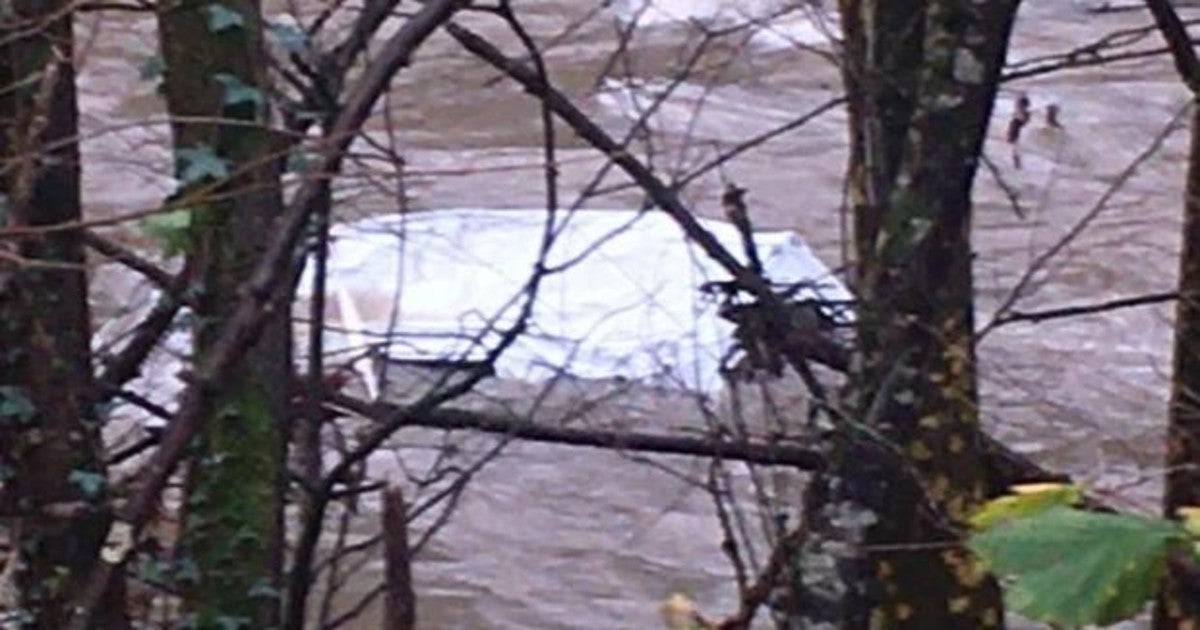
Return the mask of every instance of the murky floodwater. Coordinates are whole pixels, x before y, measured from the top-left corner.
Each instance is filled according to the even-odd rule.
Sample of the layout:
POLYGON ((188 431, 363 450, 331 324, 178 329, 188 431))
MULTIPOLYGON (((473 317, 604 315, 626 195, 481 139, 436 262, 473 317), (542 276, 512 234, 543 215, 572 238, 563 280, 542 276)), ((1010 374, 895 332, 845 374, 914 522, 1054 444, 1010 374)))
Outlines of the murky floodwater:
MULTIPOLYGON (((635 459, 621 454, 513 443, 472 479, 446 526, 428 543, 415 567, 424 628, 654 628, 658 601, 673 591, 687 591, 709 612, 731 611, 734 590, 711 500, 693 481, 706 479, 706 463, 678 458, 635 459)), ((980 171, 977 226, 980 322, 986 324, 1033 262, 1090 214, 1087 229, 1034 274, 1015 309, 1032 310, 1168 290, 1174 287, 1185 135, 1176 132, 1097 213, 1098 201, 1187 99, 1167 61, 1161 58, 1056 74, 1005 85, 987 152, 1007 187, 1019 196, 1023 217, 1013 210, 996 177, 980 171), (1063 129, 1048 128, 1039 116, 1026 131, 1021 145, 1022 169, 1015 169, 1002 130, 1018 91, 1028 93, 1039 115, 1049 102, 1061 106, 1063 129)), ((985 415, 998 436, 1054 466, 1066 469, 1120 503, 1152 511, 1157 490, 1170 344, 1170 308, 1158 305, 1081 318, 999 327, 980 343, 985 415)), ((406 162, 403 187, 394 167, 366 145, 340 188, 343 216, 394 211, 402 202, 414 207, 536 207, 543 202, 537 105, 443 36, 437 36, 394 85, 384 115, 372 124, 373 138, 393 137, 406 162)), ((837 94, 838 72, 790 15, 778 32, 806 38, 803 45, 782 45, 780 33, 734 35, 716 43, 655 121, 654 164, 664 174, 684 173, 737 143, 809 111, 837 94)), ((153 82, 139 78, 139 65, 153 54, 152 21, 116 14, 82 19, 85 198, 92 217, 109 216, 153 208, 170 187, 165 125, 138 122, 162 117, 153 82)), ((763 227, 796 229, 832 264, 840 260, 844 113, 836 109, 694 180, 684 194, 698 214, 716 216, 724 177, 747 187, 755 219, 763 227)), ((635 32, 618 63, 609 64, 621 26, 612 7, 596 12, 596 2, 532 0, 514 3, 527 28, 541 41, 556 41, 547 58, 554 80, 616 134, 630 125, 612 106, 623 101, 603 88, 601 72, 653 81, 678 72, 682 49, 697 46, 696 31, 660 15, 635 32)), ((1012 61, 1073 49, 1112 30, 1150 23, 1140 11, 1084 16, 1064 1, 1028 1, 1018 26, 1012 61)), ((654 428, 698 423, 697 402, 641 395, 622 406, 574 421, 586 426, 654 428)), ((375 458, 372 471, 402 481, 445 453, 442 437, 412 431, 397 437, 409 449, 375 458)), ((562 186, 568 203, 604 163, 601 158, 561 131, 562 186)), ((97 312, 106 316, 126 301, 111 274, 97 274, 97 312)), ((456 460, 466 466, 498 443, 492 437, 456 436, 456 460)), ((588 201, 592 206, 635 206, 642 198, 627 187, 588 201)), ((466 22, 511 44, 499 22, 473 15, 466 22)), ((792 481, 776 474, 778 502, 795 501, 792 481)), ((365 518, 352 529, 358 540, 370 535, 374 524, 365 518)), ((750 473, 735 466, 738 487, 747 486, 750 473)), ((418 533, 434 521, 431 512, 417 520, 418 533)), ((411 492, 418 503, 439 486, 411 492)), ((602 387, 593 383, 582 391, 593 398, 602 387)))

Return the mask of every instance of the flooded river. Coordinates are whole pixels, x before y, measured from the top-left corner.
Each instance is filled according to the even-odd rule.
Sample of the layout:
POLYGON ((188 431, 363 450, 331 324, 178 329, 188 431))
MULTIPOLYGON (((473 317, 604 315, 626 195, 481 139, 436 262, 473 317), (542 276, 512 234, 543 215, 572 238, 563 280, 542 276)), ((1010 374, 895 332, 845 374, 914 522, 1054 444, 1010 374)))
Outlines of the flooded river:
MULTIPOLYGON (((690 594, 706 612, 730 613, 737 599, 711 497, 703 490, 708 464, 681 458, 637 458, 613 452, 513 443, 474 475, 444 527, 424 546, 415 566, 423 628, 654 628, 662 599, 676 590, 690 594)), ((1174 289, 1186 134, 1178 130, 1125 181, 1122 174, 1188 100, 1165 57, 1010 81, 1001 94, 987 152, 995 171, 981 169, 977 191, 977 280, 981 326, 1006 304, 1021 311, 1081 304, 1174 289), (1021 141, 1019 170, 1002 133, 1019 94, 1029 95, 1036 115, 1021 141), (1046 261, 1043 254, 1085 220, 1081 234, 1046 261), (1045 107, 1061 108, 1061 129, 1044 124, 1045 107), (1028 275, 1022 294, 1012 303, 1012 290, 1028 275)), ((996 435, 1053 467, 1064 469, 1120 505, 1151 511, 1157 498, 1171 336, 1171 307, 1151 306, 1086 317, 997 327, 980 344, 984 415, 996 435)), ((544 202, 540 170, 541 140, 536 103, 439 34, 399 78, 370 130, 373 139, 391 139, 406 161, 402 175, 365 142, 339 186, 339 215, 345 218, 409 208, 537 208, 544 202)), ((826 55, 836 18, 805 6, 714 42, 650 123, 654 143, 634 142, 665 176, 684 174, 723 151, 818 107, 838 94, 839 74, 826 55)), ((722 26, 772 15, 778 3, 678 1, 644 13, 620 55, 613 57, 636 3, 517 0, 517 14, 539 42, 551 42, 546 57, 553 80, 616 135, 630 129, 626 111, 665 86, 700 40, 687 18, 717 15, 722 26)), ((139 70, 154 53, 152 21, 125 13, 81 18, 81 84, 87 213, 97 218, 154 208, 171 186, 166 127, 153 80, 143 79, 139 70)), ((843 259, 842 201, 846 113, 836 108, 692 180, 683 194, 699 215, 720 216, 719 195, 727 178, 746 188, 754 221, 763 228, 797 230, 832 267, 843 259)), ((1143 11, 1086 15, 1066 0, 1027 0, 1009 59, 1015 63, 1080 47, 1106 32, 1150 24, 1143 11)), ((695 398, 643 392, 577 422, 640 429, 702 423, 695 398)), ((372 473, 404 484, 447 452, 443 437, 408 430, 397 437, 398 451, 372 459, 372 473)), ((571 203, 605 162, 564 130, 560 150, 564 203, 571 203)), ((118 275, 106 268, 96 272, 97 315, 108 318, 130 300, 118 275)), ((611 175, 590 207, 637 207, 643 197, 611 175)), ((493 437, 454 436, 454 456, 465 467, 498 445, 493 437)), ((779 510, 795 504, 796 486, 787 474, 765 472, 779 510)), ((496 19, 472 14, 463 21, 519 51, 496 19)), ((381 566, 370 552, 350 590, 363 593, 381 566)), ((374 534, 372 518, 360 518, 349 532, 354 541, 374 534)), ((593 398, 619 385, 590 383, 580 389, 593 398)), ((731 466, 734 486, 745 489, 752 473, 731 466)), ((435 509, 417 518, 415 537, 435 522, 435 509)), ((441 486, 418 489, 408 485, 417 504, 441 486)), ((370 613, 350 627, 376 627, 370 613)), ((732 402, 724 394, 710 401, 719 408, 732 402)), ((121 237, 143 243, 132 228, 121 237)))

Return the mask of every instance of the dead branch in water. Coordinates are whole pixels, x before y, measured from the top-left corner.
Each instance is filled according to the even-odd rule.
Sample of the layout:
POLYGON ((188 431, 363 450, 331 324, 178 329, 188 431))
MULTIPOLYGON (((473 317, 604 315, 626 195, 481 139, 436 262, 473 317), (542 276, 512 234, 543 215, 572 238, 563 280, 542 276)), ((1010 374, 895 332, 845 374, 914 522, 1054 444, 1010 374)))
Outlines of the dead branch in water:
POLYGON ((718 458, 767 465, 784 465, 806 470, 814 470, 825 466, 824 456, 816 449, 790 442, 734 441, 712 436, 701 437, 557 426, 534 422, 514 414, 486 413, 463 409, 445 408, 416 412, 412 408, 384 402, 372 403, 342 394, 327 393, 325 399, 330 406, 382 423, 394 423, 398 418, 403 420, 403 425, 448 430, 471 430, 508 436, 520 440, 617 450, 718 458))

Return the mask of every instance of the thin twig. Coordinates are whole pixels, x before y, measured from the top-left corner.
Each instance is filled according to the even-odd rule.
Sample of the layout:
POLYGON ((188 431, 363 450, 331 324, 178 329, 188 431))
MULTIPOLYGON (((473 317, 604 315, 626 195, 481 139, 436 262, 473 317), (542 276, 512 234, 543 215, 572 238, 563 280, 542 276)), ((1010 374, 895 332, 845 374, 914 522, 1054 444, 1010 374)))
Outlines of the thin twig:
POLYGON ((1085 315, 1096 314, 1120 309, 1157 304, 1174 301, 1180 298, 1178 291, 1171 291, 1126 298, 1121 298, 1097 303, 1033 311, 1021 311, 1013 310, 1001 317, 997 317, 991 324, 992 329, 1019 322, 1038 323, 1043 321, 1085 315))
POLYGON ((791 562, 796 550, 806 537, 806 531, 802 528, 797 528, 781 538, 773 549, 767 565, 751 586, 744 592, 737 612, 714 625, 715 630, 748 630, 760 607, 768 601, 773 591, 780 583, 783 575, 791 562))

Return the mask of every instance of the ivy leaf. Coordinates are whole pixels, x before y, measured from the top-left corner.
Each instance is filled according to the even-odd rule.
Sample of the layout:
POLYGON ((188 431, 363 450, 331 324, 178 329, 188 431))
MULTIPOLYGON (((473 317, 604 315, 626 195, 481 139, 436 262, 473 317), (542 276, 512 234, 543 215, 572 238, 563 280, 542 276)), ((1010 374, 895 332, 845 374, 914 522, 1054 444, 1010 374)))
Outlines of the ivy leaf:
POLYGON ((147 81, 156 79, 161 77, 165 71, 166 65, 162 57, 157 55, 146 58, 139 66, 139 76, 141 80, 147 81))
POLYGON ((242 14, 224 5, 218 3, 214 3, 204 7, 207 14, 207 21, 210 32, 217 33, 224 31, 231 28, 242 28, 245 23, 245 19, 242 14))
POLYGON ((80 489, 88 499, 95 499, 99 497, 106 485, 106 479, 104 475, 94 471, 79 469, 71 471, 68 476, 68 481, 80 489))
POLYGON ((264 578, 256 581, 248 591, 248 595, 253 598, 276 599, 280 598, 280 591, 268 580, 264 578))
POLYGON ((979 531, 1016 518, 1026 517, 1056 506, 1070 506, 1079 502, 1083 495, 1079 488, 1070 484, 1052 483, 1018 484, 1010 488, 1011 493, 992 500, 983 505, 970 519, 971 526, 979 531))
POLYGON ((179 178, 184 185, 196 183, 209 178, 219 180, 229 176, 229 165, 227 161, 216 155, 208 145, 202 143, 190 148, 181 148, 176 151, 179 164, 179 178))
POLYGON ((13 386, 0 386, 0 419, 12 419, 21 424, 25 424, 32 420, 36 414, 36 408, 21 388, 13 386))
POLYGON ((187 251, 190 245, 192 218, 192 210, 184 208, 152 215, 142 220, 141 225, 143 231, 160 241, 167 256, 172 256, 187 251))
POLYGON ((1013 610, 1031 618, 1062 626, 1108 625, 1137 614, 1154 594, 1164 573, 1168 552, 1189 540, 1186 532, 1173 521, 1135 516, 1098 513, 1056 506, 1026 517, 1017 518, 974 535, 968 544, 1005 586, 1005 602, 1013 610))
POLYGON ((220 615, 213 620, 214 627, 220 630, 240 630, 251 627, 250 619, 242 616, 220 615))
POLYGON ((178 582, 186 584, 195 584, 200 582, 201 574, 199 567, 194 560, 189 557, 182 557, 177 562, 175 567, 174 576, 178 582))
POLYGON ((138 564, 136 568, 135 575, 143 581, 155 584, 166 582, 169 568, 169 564, 165 561, 148 558, 143 558, 138 564))
POLYGON ((309 171, 314 165, 314 160, 310 154, 301 150, 294 150, 288 154, 286 162, 286 172, 295 173, 304 173, 309 171))
POLYGON ((224 87, 222 100, 225 105, 234 106, 246 103, 251 103, 258 107, 264 106, 265 102, 262 92, 258 88, 248 85, 235 75, 227 73, 217 73, 213 78, 224 87))
POLYGON ((298 54, 307 50, 309 46, 308 35, 294 24, 280 21, 274 21, 268 25, 267 32, 270 38, 284 51, 291 54, 298 54))

